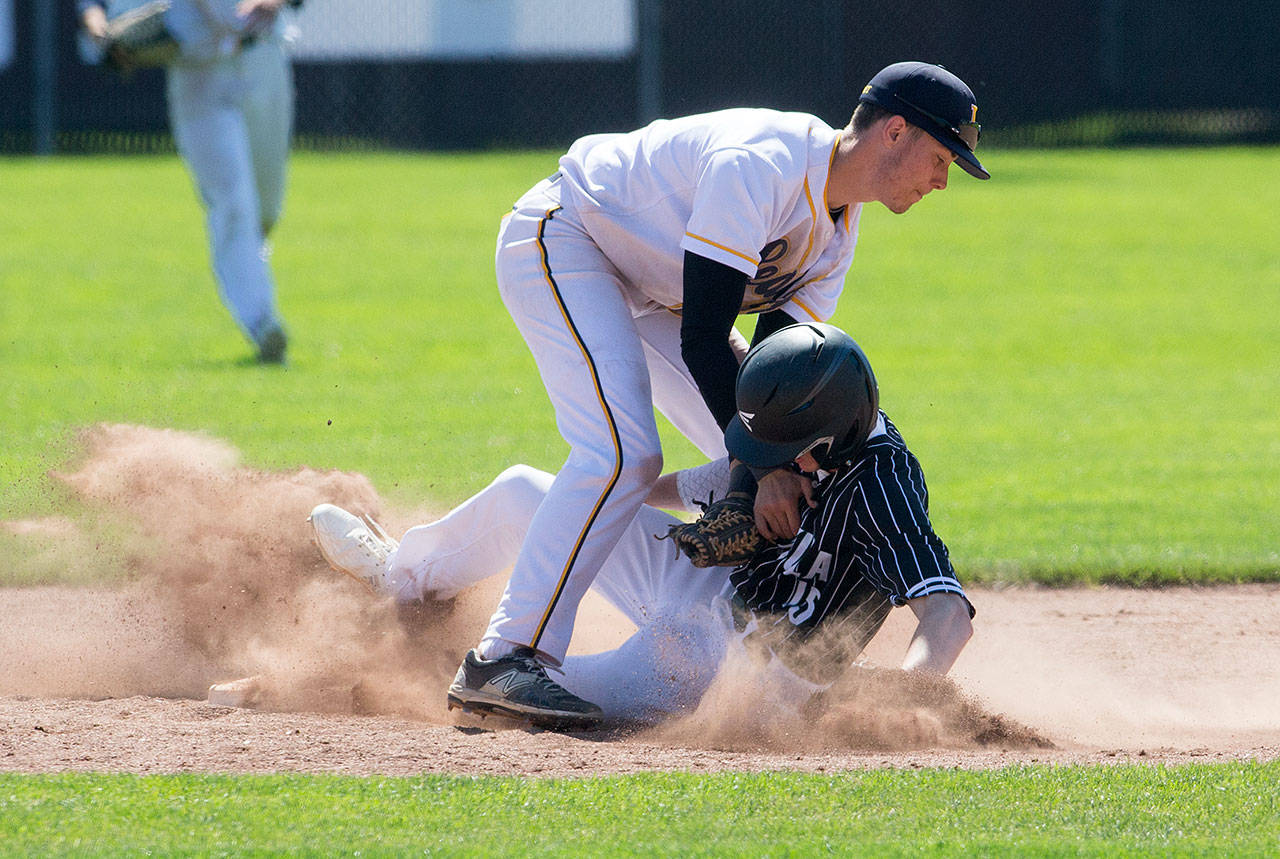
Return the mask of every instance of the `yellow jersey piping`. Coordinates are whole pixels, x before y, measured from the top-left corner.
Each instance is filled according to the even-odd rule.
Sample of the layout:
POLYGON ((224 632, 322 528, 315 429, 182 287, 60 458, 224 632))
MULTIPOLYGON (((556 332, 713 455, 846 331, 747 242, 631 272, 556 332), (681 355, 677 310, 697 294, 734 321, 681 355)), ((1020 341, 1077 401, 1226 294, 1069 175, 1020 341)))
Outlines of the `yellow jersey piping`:
POLYGON ((686 231, 686 236, 707 244, 739 257, 755 265, 759 265, 759 260, 753 257, 701 236, 686 231))

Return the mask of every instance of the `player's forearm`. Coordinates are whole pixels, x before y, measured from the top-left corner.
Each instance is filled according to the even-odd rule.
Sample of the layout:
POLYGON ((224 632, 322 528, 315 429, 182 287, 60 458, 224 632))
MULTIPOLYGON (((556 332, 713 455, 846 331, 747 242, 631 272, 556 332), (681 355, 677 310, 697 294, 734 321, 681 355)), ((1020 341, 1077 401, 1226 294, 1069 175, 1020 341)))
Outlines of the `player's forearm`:
POLYGON ((651 489, 645 503, 651 506, 667 510, 687 510, 686 506, 678 490, 677 477, 677 472, 669 472, 660 476, 651 489))
POLYGON ((726 457, 698 466, 661 475, 645 502, 651 506, 669 510, 681 510, 689 512, 699 512, 716 499, 724 498, 732 489, 730 463, 726 457))
POLYGON ((690 339, 688 348, 682 347, 682 357, 685 361, 704 401, 720 429, 724 430, 736 412, 736 403, 734 395, 734 381, 738 368, 738 363, 728 343, 727 336, 721 341, 709 341, 699 337, 690 339))
POLYGON ((681 325, 681 356, 718 425, 724 429, 736 411, 734 387, 739 361, 730 340, 734 322, 741 308, 747 278, 745 274, 722 264, 686 251, 683 272, 683 301, 681 325))
POLYGON ((968 605, 964 599, 954 593, 937 593, 911 600, 908 604, 917 616, 918 625, 902 664, 903 670, 920 671, 942 675, 950 670, 972 634, 968 605))

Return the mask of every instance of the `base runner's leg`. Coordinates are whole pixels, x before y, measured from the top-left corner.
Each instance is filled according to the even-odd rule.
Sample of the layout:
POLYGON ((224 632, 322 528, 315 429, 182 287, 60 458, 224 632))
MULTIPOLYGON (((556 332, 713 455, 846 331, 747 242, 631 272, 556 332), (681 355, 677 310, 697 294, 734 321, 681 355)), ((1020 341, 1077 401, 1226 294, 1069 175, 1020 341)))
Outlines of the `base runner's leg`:
POLYGON ((388 559, 388 579, 397 583, 398 600, 447 599, 485 578, 506 572, 514 563, 536 510, 552 484, 553 475, 525 465, 517 465, 505 470, 485 488, 434 523, 415 527, 406 532, 397 549, 388 559))
POLYGON ((656 539, 678 520, 664 512, 645 505, 631 523, 592 586, 636 625, 637 631, 618 648, 597 654, 567 656, 564 665, 564 686, 601 706, 605 719, 650 722, 695 709, 719 669, 733 626, 727 602, 719 596, 726 584, 731 568, 696 569, 684 556, 674 552, 669 542, 656 539))

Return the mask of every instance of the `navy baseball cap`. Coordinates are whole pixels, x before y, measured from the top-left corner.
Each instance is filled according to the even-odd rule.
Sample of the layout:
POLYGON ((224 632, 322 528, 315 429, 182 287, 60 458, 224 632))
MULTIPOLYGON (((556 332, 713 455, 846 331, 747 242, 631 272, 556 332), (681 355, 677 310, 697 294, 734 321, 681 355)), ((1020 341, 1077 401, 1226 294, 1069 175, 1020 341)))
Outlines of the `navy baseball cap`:
POLYGON ((859 101, 877 105, 898 115, 924 130, 954 153, 960 166, 968 173, 980 179, 989 179, 990 175, 975 156, 980 130, 977 120, 976 100, 971 90, 960 78, 941 66, 922 62, 901 62, 886 67, 876 74, 862 91, 859 101))

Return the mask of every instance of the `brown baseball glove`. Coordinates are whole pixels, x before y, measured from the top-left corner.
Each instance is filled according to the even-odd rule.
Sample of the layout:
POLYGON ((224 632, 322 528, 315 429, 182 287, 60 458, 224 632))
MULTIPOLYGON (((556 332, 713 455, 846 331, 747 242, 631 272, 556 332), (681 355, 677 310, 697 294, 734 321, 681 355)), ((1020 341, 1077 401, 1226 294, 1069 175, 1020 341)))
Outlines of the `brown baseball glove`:
POLYGON ((702 568, 714 566, 737 566, 751 559, 766 542, 755 526, 752 497, 746 493, 734 492, 708 505, 697 521, 669 526, 668 533, 659 539, 672 539, 679 550, 689 557, 694 566, 702 568))
POLYGON ((164 17, 171 4, 169 0, 152 0, 117 16, 108 21, 105 45, 109 63, 122 70, 163 66, 175 59, 178 53, 178 44, 165 26, 164 17))

